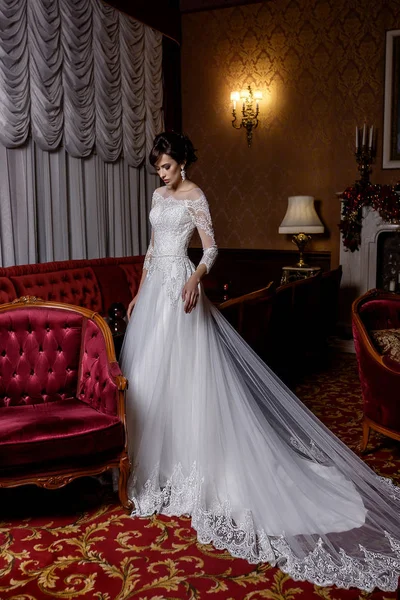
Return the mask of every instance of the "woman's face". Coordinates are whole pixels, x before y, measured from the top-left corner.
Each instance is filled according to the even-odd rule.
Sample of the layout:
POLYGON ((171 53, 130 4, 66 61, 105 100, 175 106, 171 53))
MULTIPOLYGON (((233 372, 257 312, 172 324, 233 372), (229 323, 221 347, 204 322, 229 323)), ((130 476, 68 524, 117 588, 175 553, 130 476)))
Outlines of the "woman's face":
POLYGON ((155 163, 155 167, 159 176, 169 189, 175 189, 182 180, 180 170, 181 172, 181 165, 175 160, 170 156, 166 154, 162 154, 155 163))

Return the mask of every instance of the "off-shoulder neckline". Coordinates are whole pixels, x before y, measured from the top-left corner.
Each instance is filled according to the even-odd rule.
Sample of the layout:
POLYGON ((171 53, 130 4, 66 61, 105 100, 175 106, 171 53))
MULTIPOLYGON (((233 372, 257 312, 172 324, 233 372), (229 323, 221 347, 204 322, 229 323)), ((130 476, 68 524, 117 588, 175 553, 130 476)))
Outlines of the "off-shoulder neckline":
POLYGON ((197 186, 186 192, 189 193, 195 190, 199 190, 200 194, 197 198, 191 199, 186 197, 178 198, 177 198, 171 194, 167 196, 162 195, 158 190, 154 190, 154 194, 158 196, 163 200, 169 200, 171 199, 181 203, 188 202, 195 202, 201 199, 202 198, 204 198, 204 194, 201 189, 197 186))

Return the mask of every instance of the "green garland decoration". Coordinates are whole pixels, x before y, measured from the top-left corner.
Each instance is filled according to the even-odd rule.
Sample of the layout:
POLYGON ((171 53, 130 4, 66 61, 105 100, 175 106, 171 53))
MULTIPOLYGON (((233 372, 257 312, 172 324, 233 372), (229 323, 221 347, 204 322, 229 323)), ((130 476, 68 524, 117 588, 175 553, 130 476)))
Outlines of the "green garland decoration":
POLYGON ((341 215, 341 222, 339 226, 342 236, 343 244, 347 250, 353 252, 359 249, 361 242, 362 218, 362 207, 369 206, 376 210, 384 222, 400 224, 400 182, 393 186, 367 183, 363 184, 356 182, 354 186, 348 187, 340 196, 343 201, 341 215))

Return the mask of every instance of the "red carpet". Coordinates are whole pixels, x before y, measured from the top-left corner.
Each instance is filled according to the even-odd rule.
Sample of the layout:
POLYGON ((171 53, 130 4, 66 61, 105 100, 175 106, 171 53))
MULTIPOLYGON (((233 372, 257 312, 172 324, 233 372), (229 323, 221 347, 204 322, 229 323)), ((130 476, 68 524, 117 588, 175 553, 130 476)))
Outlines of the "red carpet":
MULTIPOLYGON (((340 590, 333 588, 319 588, 310 584, 295 582, 278 570, 265 565, 253 566, 242 560, 232 558, 226 553, 198 544, 189 519, 158 517, 150 519, 132 519, 122 513, 108 484, 102 486, 96 479, 84 479, 73 483, 62 490, 48 491, 32 488, 0 490, 1 519, 0 526, 0 600, 36 600, 48 598, 95 600, 152 600, 175 599, 256 600, 264 598, 275 600, 365 600, 387 600, 395 598, 395 594, 376 592, 368 594, 353 590, 340 590)), ((361 401, 354 356, 342 355, 334 359, 329 369, 314 376, 298 386, 298 396, 355 451, 361 438, 361 401)), ((400 445, 378 436, 371 436, 373 450, 365 460, 383 476, 399 477, 400 445)))

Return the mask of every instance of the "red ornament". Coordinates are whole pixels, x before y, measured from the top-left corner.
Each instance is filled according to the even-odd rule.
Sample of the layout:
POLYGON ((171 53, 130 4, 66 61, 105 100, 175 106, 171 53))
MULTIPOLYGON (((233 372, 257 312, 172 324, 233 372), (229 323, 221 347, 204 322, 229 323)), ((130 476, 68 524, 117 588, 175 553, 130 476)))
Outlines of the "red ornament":
POLYGON ((394 186, 375 184, 368 184, 362 187, 358 182, 356 184, 345 189, 341 196, 343 200, 341 216, 341 220, 339 227, 342 233, 342 238, 344 246, 349 250, 353 252, 358 249, 361 242, 362 218, 362 208, 365 206, 370 206, 379 213, 382 219, 387 222, 398 222, 400 215, 400 182, 394 186))

